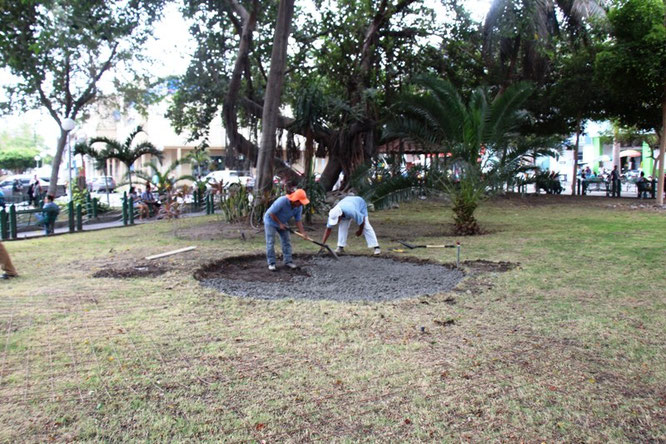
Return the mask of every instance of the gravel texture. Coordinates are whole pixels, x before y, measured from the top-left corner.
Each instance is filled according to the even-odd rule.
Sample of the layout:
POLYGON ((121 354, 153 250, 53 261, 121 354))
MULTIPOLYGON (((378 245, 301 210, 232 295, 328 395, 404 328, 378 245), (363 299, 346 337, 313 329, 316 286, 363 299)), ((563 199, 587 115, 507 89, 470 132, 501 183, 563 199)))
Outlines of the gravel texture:
MULTIPOLYGON (((287 280, 280 282, 267 282, 260 280, 249 280, 247 275, 241 279, 218 278, 206 278, 200 280, 203 285, 214 288, 228 295, 261 299, 280 299, 284 298, 322 300, 351 301, 386 301, 435 294, 451 290, 464 277, 461 271, 437 264, 402 261, 384 257, 358 256, 343 256, 338 260, 326 257, 312 257, 305 260, 295 261, 300 267, 300 274, 294 274, 287 280)), ((275 273, 282 273, 286 279, 290 271, 281 265, 275 273)))

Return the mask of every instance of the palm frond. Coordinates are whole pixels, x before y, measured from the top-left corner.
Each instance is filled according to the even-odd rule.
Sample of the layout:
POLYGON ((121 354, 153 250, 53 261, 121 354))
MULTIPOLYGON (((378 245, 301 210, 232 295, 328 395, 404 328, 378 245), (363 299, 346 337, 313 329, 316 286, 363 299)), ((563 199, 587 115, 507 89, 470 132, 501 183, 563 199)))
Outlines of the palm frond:
POLYGON ((510 86, 492 102, 485 131, 484 138, 490 142, 494 142, 502 140, 508 133, 516 128, 520 122, 521 115, 517 112, 533 92, 533 88, 530 83, 521 82, 510 86))

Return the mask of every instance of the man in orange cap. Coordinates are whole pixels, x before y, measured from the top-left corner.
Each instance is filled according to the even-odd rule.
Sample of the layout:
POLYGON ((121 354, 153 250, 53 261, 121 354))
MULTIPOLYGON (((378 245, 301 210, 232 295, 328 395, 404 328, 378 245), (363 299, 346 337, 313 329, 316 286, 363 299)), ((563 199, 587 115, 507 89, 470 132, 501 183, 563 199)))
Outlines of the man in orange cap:
POLYGON ((281 242, 284 264, 290 268, 298 268, 292 261, 292 255, 290 239, 290 234, 288 226, 289 220, 293 217, 300 233, 307 239, 310 239, 305 232, 301 219, 302 215, 302 207, 309 203, 306 193, 303 189, 298 189, 291 193, 277 199, 266 212, 263 218, 266 240, 266 253, 268 265, 268 269, 272 271, 276 271, 276 258, 274 249, 275 239, 275 235, 279 234, 281 242))

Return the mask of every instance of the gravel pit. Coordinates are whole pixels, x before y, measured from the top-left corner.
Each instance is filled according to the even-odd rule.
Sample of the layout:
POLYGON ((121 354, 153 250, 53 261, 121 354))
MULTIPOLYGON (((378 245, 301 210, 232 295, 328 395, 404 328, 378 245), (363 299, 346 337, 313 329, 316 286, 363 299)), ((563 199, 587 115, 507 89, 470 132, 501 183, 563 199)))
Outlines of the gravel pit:
POLYGON ((324 256, 295 256, 294 263, 300 267, 292 270, 279 263, 277 271, 268 271, 264 255, 227 258, 207 265, 196 271, 194 276, 202 285, 232 296, 270 300, 287 298, 296 299, 349 301, 369 301, 378 302, 429 295, 445 292, 454 288, 464 275, 462 271, 448 266, 411 258, 378 257, 346 255, 337 260, 324 256))

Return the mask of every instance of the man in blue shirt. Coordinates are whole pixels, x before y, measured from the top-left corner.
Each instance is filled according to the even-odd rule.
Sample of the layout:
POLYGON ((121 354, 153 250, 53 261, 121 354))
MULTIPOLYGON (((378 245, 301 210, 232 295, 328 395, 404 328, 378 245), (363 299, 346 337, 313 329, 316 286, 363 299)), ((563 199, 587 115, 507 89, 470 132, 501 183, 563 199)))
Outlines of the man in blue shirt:
POLYGON ((274 249, 275 239, 275 235, 279 234, 281 242, 284 264, 290 268, 298 268, 292 261, 292 254, 290 240, 290 234, 288 226, 289 220, 293 217, 300 233, 307 239, 310 239, 305 232, 301 219, 303 206, 309 203, 306 193, 303 189, 297 189, 292 193, 277 199, 266 212, 263 218, 266 240, 266 253, 268 265, 268 269, 272 271, 276 271, 276 258, 274 249))
POLYGON ((358 224, 358 229, 356 232, 356 236, 364 235, 368 248, 374 248, 374 255, 378 255, 381 253, 376 236, 375 232, 368 219, 367 205, 363 198, 356 196, 348 196, 343 199, 329 211, 327 226, 321 243, 326 243, 334 225, 339 225, 338 232, 338 239, 336 253, 343 253, 347 242, 348 232, 352 219, 358 224))

